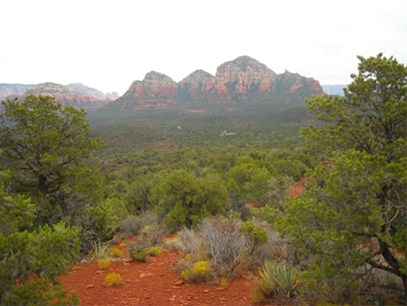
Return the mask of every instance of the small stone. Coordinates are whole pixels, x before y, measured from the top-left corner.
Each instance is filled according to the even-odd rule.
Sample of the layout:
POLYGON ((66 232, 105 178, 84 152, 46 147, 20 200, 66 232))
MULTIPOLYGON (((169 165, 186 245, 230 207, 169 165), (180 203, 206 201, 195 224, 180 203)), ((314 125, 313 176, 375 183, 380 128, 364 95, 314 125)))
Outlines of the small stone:
POLYGON ((209 289, 206 289, 202 292, 207 293, 211 292, 210 291, 209 289))
POLYGON ((87 289, 91 289, 95 287, 95 286, 91 284, 89 285, 88 285, 84 288, 87 289))
POLYGON ((102 270, 98 270, 94 272, 96 273, 94 274, 101 274, 105 272, 102 270))
POLYGON ((180 286, 184 284, 186 282, 183 280, 179 280, 175 282, 174 285, 176 286, 180 286))
POLYGON ((224 291, 226 289, 222 287, 216 287, 215 290, 222 291, 224 291))

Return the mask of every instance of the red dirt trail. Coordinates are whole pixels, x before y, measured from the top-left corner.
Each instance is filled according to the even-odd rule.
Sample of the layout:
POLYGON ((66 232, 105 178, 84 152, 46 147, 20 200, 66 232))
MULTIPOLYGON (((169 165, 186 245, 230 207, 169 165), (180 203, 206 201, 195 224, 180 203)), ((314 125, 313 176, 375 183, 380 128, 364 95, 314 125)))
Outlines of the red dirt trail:
POLYGON ((113 261, 111 267, 106 270, 99 270, 97 262, 82 263, 74 266, 68 274, 60 278, 65 289, 77 292, 81 300, 81 305, 156 305, 229 305, 234 306, 255 304, 250 299, 250 281, 246 278, 231 280, 229 286, 225 289, 219 285, 199 284, 189 284, 182 281, 178 273, 173 270, 180 255, 175 251, 163 251, 158 257, 151 257, 144 263, 127 260, 113 261), (103 286, 104 277, 111 272, 119 273, 123 279, 123 284, 117 287, 107 287, 103 286))

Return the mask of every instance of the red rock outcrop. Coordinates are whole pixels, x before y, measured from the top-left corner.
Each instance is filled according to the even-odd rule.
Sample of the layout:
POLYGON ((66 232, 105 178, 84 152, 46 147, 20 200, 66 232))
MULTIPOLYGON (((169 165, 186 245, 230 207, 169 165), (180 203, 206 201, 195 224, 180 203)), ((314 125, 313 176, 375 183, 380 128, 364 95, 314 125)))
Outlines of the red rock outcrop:
POLYGON ((241 56, 234 60, 223 64, 217 68, 216 77, 216 84, 219 89, 219 93, 226 94, 233 96, 244 96, 260 94, 272 93, 277 78, 277 74, 265 65, 252 58, 245 56, 241 56))
POLYGON ((267 103, 294 104, 305 103, 304 98, 324 92, 317 81, 288 72, 278 75, 265 65, 247 56, 241 56, 234 60, 224 63, 218 67, 215 76, 202 70, 197 70, 186 77, 178 84, 169 77, 157 72, 152 71, 146 75, 143 81, 134 81, 127 92, 113 103, 107 107, 111 108, 128 109, 167 108, 180 103, 184 105, 189 104, 199 108, 214 104, 221 104, 227 107, 235 105, 240 102, 247 103, 267 103))
POLYGON ((114 102, 115 105, 122 109, 131 109, 135 110, 139 109, 156 108, 166 108, 177 103, 179 100, 178 84, 169 77, 163 74, 154 71, 148 72, 142 81, 134 81, 125 94, 114 102))
POLYGON ((285 96, 294 95, 307 97, 306 96, 318 95, 323 94, 323 90, 318 81, 311 78, 306 78, 296 73, 292 73, 286 70, 283 74, 278 75, 276 85, 276 89, 275 96, 285 96))

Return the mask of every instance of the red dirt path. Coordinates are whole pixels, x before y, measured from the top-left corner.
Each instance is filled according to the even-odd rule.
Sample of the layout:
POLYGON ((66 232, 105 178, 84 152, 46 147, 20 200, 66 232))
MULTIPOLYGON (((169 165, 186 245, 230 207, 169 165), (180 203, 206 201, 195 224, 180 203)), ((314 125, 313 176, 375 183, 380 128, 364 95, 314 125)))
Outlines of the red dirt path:
POLYGON ((217 285, 181 283, 179 275, 173 269, 180 254, 174 251, 163 251, 158 257, 149 257, 146 263, 142 263, 128 260, 112 262, 112 266, 107 270, 100 270, 96 262, 85 263, 74 266, 68 274, 60 278, 65 289, 77 292, 83 305, 158 305, 229 305, 234 306, 255 304, 250 300, 250 281, 245 278, 230 281, 229 287, 225 289, 217 285), (119 273, 123 278, 123 284, 118 287, 103 287, 104 276, 112 272, 119 273))

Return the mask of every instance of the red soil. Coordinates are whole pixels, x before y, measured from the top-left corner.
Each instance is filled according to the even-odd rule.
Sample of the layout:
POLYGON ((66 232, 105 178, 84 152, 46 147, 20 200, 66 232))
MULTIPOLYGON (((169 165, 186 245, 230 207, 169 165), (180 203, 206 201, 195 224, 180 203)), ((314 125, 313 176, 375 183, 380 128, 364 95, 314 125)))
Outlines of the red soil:
POLYGON ((250 281, 246 278, 239 279, 230 281, 229 286, 225 289, 219 285, 199 284, 190 284, 183 282, 178 273, 173 270, 179 257, 179 253, 172 251, 163 251, 158 257, 149 257, 146 263, 135 262, 128 259, 120 261, 114 261, 108 270, 100 270, 96 262, 85 263, 74 266, 68 274, 60 278, 65 289, 77 292, 83 305, 191 305, 254 305, 249 297, 250 293, 250 281), (123 279, 123 284, 117 287, 107 287, 103 286, 104 277, 111 272, 119 273, 123 279))
POLYGON ((300 181, 291 186, 287 191, 287 195, 291 196, 292 197, 299 197, 303 193, 305 189, 305 185, 304 181, 300 181))

